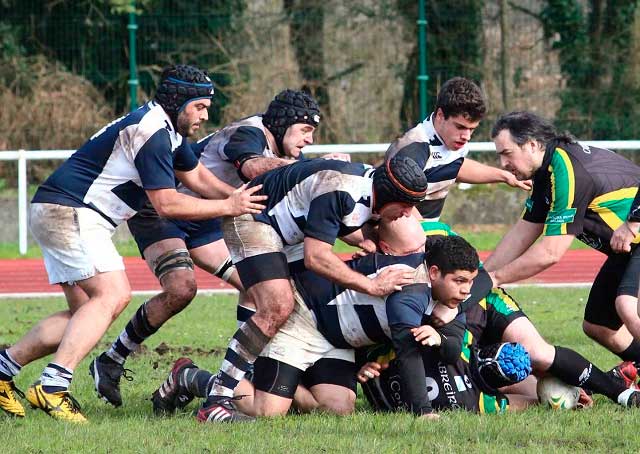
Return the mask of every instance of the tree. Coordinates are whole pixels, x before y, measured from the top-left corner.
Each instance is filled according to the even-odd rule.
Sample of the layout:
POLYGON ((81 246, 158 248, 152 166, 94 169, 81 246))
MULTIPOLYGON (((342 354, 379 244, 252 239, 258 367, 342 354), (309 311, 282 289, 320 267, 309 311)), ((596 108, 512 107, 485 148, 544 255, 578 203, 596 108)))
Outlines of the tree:
POLYGON ((562 105, 556 116, 558 126, 568 129, 579 137, 595 139, 624 139, 637 138, 640 132, 637 120, 640 110, 640 84, 632 63, 635 56, 634 48, 635 40, 633 33, 636 22, 637 0, 591 0, 584 9, 583 2, 576 0, 548 0, 539 17, 543 25, 546 39, 550 42, 552 48, 558 50, 561 69, 566 81, 566 87, 560 94, 562 105))
MULTIPOLYGON (((482 0, 462 0, 455 2, 444 0, 430 0, 426 2, 427 7, 427 70, 429 77, 427 88, 429 103, 433 105, 437 93, 443 82, 454 76, 464 76, 480 82, 482 78, 482 0)), ((417 79, 419 51, 417 44, 417 27, 418 9, 416 0, 397 0, 398 8, 405 19, 405 27, 406 39, 416 43, 410 55, 405 72, 404 94, 400 117, 405 128, 422 120, 419 116, 419 96, 417 79)))

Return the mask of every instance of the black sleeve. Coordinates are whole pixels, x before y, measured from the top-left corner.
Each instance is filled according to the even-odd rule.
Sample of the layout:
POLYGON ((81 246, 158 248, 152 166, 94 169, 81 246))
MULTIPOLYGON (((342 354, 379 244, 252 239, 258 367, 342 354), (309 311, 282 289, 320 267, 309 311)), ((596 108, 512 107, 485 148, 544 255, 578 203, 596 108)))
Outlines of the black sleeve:
POLYGON ((422 358, 421 347, 419 343, 415 341, 414 337, 409 327, 398 327, 397 325, 391 327, 392 338, 393 346, 397 356, 396 361, 400 378, 403 401, 407 404, 409 411, 418 416, 431 413, 433 412, 425 384, 424 362, 422 358))
POLYGON ((628 222, 640 222, 640 187, 632 203, 629 214, 627 218, 628 222))
POLYGON ((481 267, 478 272, 478 274, 474 280, 469 297, 458 306, 458 314, 462 313, 469 309, 473 305, 477 304, 488 295, 492 288, 493 283, 487 271, 481 267))
POLYGON ((455 364, 460 357, 465 328, 465 324, 462 318, 456 318, 451 322, 438 329, 437 330, 442 339, 439 351, 440 356, 445 363, 450 364, 455 364))

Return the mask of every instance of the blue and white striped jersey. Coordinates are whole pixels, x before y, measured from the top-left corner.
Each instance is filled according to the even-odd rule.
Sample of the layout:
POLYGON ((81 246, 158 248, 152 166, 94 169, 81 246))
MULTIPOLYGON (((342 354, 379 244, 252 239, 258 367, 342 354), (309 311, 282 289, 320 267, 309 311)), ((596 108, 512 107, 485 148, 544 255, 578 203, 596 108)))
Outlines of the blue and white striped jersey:
POLYGON ((363 164, 343 162, 338 160, 311 159, 298 162, 272 170, 252 180, 251 187, 260 184, 264 185, 260 193, 268 195, 265 210, 254 216, 254 220, 271 225, 288 245, 302 243, 307 236, 330 244, 334 243, 337 237, 346 235, 357 230, 373 216, 373 169, 363 164))
POLYGON ((449 150, 438 135, 433 125, 434 112, 423 121, 408 131, 401 137, 391 144, 386 153, 386 159, 390 159, 403 148, 414 142, 429 143, 429 154, 422 156, 410 156, 423 167, 424 173, 429 183, 426 198, 416 206, 424 219, 431 221, 438 221, 443 209, 445 200, 450 188, 454 184, 463 162, 469 151, 466 143, 460 150, 449 150))
POLYGON ((185 171, 194 170, 198 162, 188 143, 174 128, 169 118, 160 105, 151 101, 135 111, 110 123, 94 135, 65 162, 40 186, 33 199, 32 203, 50 203, 75 207, 88 207, 98 212, 115 226, 132 217, 148 199, 144 190, 175 188, 175 169, 185 171))
POLYGON ((200 157, 200 162, 218 178, 228 184, 236 188, 241 186, 243 182, 238 173, 239 163, 248 155, 268 157, 278 157, 274 151, 269 148, 261 115, 255 115, 237 121, 191 145, 193 150, 200 157))
POLYGON ((345 288, 309 270, 292 270, 292 277, 296 288, 315 317, 318 329, 328 341, 338 348, 355 348, 383 343, 391 341, 391 327, 411 327, 420 326, 425 315, 430 315, 435 304, 431 296, 431 290, 427 280, 423 252, 404 256, 396 256, 373 254, 346 262, 353 270, 372 278, 389 266, 402 267, 415 270, 416 274, 415 284, 405 286, 403 290, 384 297, 376 297, 345 288))

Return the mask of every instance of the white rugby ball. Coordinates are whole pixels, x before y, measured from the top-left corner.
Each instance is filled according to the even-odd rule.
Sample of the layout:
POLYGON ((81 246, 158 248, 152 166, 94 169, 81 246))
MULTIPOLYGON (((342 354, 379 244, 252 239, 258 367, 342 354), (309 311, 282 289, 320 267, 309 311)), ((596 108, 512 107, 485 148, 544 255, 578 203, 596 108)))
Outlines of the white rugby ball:
POLYGON ((575 409, 578 403, 580 392, 580 388, 569 385, 557 378, 552 376, 547 376, 537 381, 537 391, 539 402, 544 405, 548 406, 554 410, 569 409, 575 409))

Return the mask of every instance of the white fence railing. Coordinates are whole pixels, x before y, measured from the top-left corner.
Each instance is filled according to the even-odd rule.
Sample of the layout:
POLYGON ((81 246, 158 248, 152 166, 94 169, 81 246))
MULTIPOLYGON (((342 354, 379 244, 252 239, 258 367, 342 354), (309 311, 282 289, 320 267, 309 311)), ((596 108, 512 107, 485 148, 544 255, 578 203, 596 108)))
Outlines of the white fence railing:
MULTIPOLYGON (((27 182, 27 161, 32 160, 66 159, 76 150, 18 150, 16 151, 0 151, 0 161, 18 161, 18 214, 19 228, 18 237, 20 254, 27 254, 27 209, 28 205, 27 182)), ((304 150, 305 154, 330 153, 338 152, 351 154, 368 153, 383 153, 390 144, 380 143, 378 144, 316 145, 307 146, 304 150)), ((640 150, 640 140, 636 141, 584 141, 583 144, 616 150, 640 150)), ((473 142, 468 145, 471 152, 481 152, 496 151, 493 142, 473 142)))

